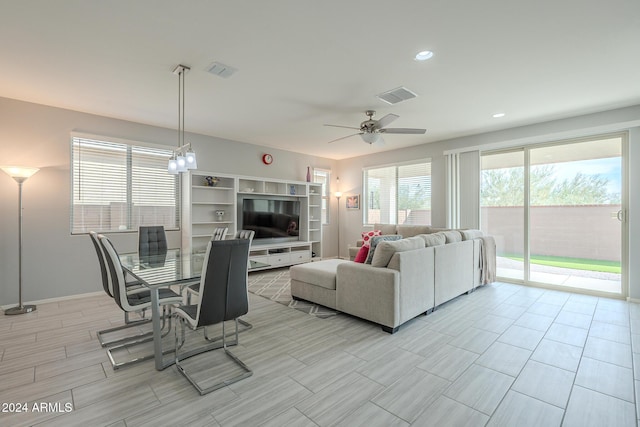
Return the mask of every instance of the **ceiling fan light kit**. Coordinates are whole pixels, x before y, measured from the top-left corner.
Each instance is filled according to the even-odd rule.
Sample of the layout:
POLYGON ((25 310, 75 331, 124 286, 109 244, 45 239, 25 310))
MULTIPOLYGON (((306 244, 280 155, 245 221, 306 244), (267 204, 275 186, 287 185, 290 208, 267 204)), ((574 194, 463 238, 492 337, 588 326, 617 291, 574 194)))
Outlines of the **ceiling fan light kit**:
POLYGON ((368 120, 363 121, 359 127, 352 127, 339 125, 325 124, 324 126, 336 127, 352 129, 358 129, 360 132, 349 135, 328 142, 331 143, 357 135, 360 135, 363 141, 369 144, 377 143, 384 144, 384 141, 380 133, 397 134, 424 134, 427 129, 409 128, 388 128, 387 126, 397 119, 399 118, 399 116, 391 113, 384 116, 378 120, 372 119, 376 112, 373 110, 368 110, 364 113, 368 116, 368 120))

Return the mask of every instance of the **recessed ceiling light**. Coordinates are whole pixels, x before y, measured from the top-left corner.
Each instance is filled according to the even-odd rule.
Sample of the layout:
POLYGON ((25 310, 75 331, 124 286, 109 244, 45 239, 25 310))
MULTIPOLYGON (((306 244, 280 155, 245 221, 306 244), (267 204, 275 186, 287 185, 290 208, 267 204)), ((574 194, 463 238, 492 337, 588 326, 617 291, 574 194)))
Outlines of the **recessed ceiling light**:
POLYGON ((432 51, 425 50, 427 51, 422 51, 416 54, 415 56, 415 60, 420 61, 424 61, 430 59, 434 55, 432 51))
POLYGON ((501 113, 503 112, 499 113, 496 113, 491 116, 494 118, 500 118, 505 116, 505 113, 501 113))

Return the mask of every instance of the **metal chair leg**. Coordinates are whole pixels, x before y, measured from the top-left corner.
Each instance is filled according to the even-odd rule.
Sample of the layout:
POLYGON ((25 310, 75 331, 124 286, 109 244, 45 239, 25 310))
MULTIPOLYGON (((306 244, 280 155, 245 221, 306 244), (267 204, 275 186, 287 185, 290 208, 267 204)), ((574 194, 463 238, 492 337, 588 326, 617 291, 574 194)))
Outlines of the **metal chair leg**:
MULTIPOLYGON (((227 349, 226 336, 224 322, 222 322, 222 343, 216 345, 210 346, 184 354, 182 360, 185 360, 198 354, 201 354, 207 351, 213 350, 218 348, 222 348, 227 356, 239 366, 243 369, 244 372, 231 378, 217 383, 209 387, 203 388, 196 381, 184 368, 180 363, 180 359, 179 350, 177 346, 178 342, 176 337, 175 360, 175 365, 178 370, 198 391, 202 395, 206 394, 223 387, 249 377, 253 374, 249 367, 245 364, 236 356, 227 349)), ((238 333, 239 335, 238 319, 235 319, 235 341, 234 345, 238 343, 238 333)))
MULTIPOLYGON (((113 353, 118 350, 125 349, 154 340, 153 331, 139 335, 135 340, 136 337, 132 337, 125 340, 118 344, 107 348, 107 353, 113 369, 116 370, 121 367, 126 366, 154 358, 154 354, 153 353, 122 362, 116 362, 113 353)), ((167 316, 167 305, 163 306, 162 324, 161 329, 164 330, 167 325, 167 331, 162 335, 162 339, 170 333, 172 324, 171 320, 172 312, 167 316), (166 319, 168 316, 169 318, 168 323, 166 319)), ((168 354, 174 351, 173 349, 164 351, 163 354, 168 354)), ((145 321, 145 323, 151 321, 150 319, 145 321)), ((128 327, 130 325, 124 325, 128 327)))
POLYGON ((110 341, 105 341, 105 335, 109 333, 118 331, 146 324, 151 322, 151 319, 145 319, 146 309, 142 311, 142 319, 138 320, 130 320, 128 311, 124 313, 124 320, 125 324, 117 327, 97 331, 96 335, 102 347, 106 347, 121 344, 130 341, 135 341, 146 336, 150 335, 150 333, 142 333, 110 341))

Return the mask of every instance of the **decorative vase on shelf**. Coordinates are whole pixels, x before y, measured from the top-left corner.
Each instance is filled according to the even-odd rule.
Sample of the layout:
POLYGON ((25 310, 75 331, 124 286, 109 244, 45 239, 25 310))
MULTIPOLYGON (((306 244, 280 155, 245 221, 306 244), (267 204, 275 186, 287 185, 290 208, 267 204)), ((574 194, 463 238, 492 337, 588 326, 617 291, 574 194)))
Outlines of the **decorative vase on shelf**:
POLYGON ((310 167, 309 165, 307 168, 306 180, 307 182, 311 182, 311 178, 310 167))

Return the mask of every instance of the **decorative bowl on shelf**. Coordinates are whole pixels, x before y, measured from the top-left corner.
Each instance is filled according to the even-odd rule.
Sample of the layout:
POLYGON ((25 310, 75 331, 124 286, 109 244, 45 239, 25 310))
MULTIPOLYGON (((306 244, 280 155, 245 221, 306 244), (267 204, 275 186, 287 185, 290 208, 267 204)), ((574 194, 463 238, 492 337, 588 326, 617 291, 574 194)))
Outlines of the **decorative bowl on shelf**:
POLYGON ((241 191, 246 192, 254 192, 254 188, 245 188, 241 191))

